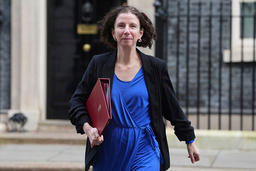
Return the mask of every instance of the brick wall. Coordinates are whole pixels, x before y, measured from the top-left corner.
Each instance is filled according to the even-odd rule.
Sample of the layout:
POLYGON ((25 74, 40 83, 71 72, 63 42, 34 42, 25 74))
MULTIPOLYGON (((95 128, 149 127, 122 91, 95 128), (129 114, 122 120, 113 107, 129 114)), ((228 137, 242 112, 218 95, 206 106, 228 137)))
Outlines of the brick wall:
POLYGON ((223 112, 228 110, 230 102, 229 98, 230 94, 230 85, 232 86, 231 99, 233 113, 240 110, 241 104, 241 95, 242 93, 243 108, 250 113, 253 104, 252 99, 252 92, 253 88, 252 83, 252 74, 254 63, 223 63, 223 50, 230 48, 230 18, 226 16, 231 15, 230 0, 190 0, 189 11, 189 27, 187 18, 188 10, 187 0, 170 0, 168 7, 168 58, 167 60, 172 81, 180 102, 183 107, 186 106, 186 101, 188 101, 188 108, 196 108, 198 100, 197 96, 198 88, 200 88, 199 103, 201 109, 206 109, 209 105, 213 112, 218 110, 219 104, 219 94, 221 91, 221 105, 223 112), (241 85, 241 75, 242 67, 244 67, 243 74, 243 82, 241 85), (216 16, 223 13, 222 19, 216 16), (230 78, 230 73, 232 73, 231 82, 229 82, 230 78), (201 11, 198 3, 198 2, 201 2, 201 11), (211 19, 209 16, 210 14, 214 16, 211 19), (188 85, 188 97, 187 94, 187 83, 188 85), (186 78, 188 72, 188 82, 186 78), (198 76, 200 77, 198 86, 198 76), (197 64, 199 59, 200 66, 197 64), (219 3, 222 2, 222 7, 219 3), (178 20, 178 14, 180 15, 178 20))
POLYGON ((0 8, 2 12, 2 21, 0 24, 0 110, 3 109, 9 109, 10 107, 10 68, 11 66, 10 61, 11 63, 10 54, 10 1, 8 0, 0 0, 0 8))

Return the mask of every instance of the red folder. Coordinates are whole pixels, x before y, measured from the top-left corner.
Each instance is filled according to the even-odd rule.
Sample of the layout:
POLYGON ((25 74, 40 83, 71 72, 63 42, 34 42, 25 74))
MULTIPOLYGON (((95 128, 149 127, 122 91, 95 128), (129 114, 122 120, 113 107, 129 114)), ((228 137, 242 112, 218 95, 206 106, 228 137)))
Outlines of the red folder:
POLYGON ((101 135, 105 128, 108 124, 112 118, 111 107, 110 88, 110 79, 108 78, 98 78, 98 79, 86 103, 86 107, 90 118, 92 123, 92 127, 94 127, 98 129, 99 135, 101 135))

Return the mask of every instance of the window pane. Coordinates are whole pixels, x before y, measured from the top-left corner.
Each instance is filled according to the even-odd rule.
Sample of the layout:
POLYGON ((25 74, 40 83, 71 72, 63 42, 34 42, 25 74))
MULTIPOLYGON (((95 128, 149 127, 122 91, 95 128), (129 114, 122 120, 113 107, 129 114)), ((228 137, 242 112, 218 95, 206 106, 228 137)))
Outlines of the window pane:
POLYGON ((253 23, 255 27, 256 26, 256 22, 255 24, 254 21, 255 9, 254 9, 256 4, 252 2, 248 3, 243 2, 241 3, 240 4, 241 17, 240 24, 240 31, 241 29, 240 36, 242 38, 253 38, 253 34, 254 30, 253 23))

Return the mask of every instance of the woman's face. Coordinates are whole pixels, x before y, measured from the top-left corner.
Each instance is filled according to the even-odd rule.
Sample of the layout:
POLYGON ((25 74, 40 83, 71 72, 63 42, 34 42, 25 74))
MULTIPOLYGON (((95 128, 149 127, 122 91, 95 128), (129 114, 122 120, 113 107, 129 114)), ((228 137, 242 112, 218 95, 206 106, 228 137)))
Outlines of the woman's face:
POLYGON ((136 42, 142 37, 143 33, 143 29, 140 29, 140 24, 139 20, 136 15, 133 14, 129 12, 127 13, 120 13, 117 17, 114 25, 114 29, 112 30, 112 34, 113 38, 117 41, 117 46, 127 47, 132 48, 136 48, 136 42))

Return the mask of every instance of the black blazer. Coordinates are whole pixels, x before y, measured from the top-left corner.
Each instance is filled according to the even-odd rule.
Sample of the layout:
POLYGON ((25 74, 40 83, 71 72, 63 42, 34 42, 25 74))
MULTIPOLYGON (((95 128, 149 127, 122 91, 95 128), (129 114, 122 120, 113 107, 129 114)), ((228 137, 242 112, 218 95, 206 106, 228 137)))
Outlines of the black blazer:
MULTIPOLYGON (((168 72, 166 62, 158 58, 146 55, 137 50, 141 58, 144 75, 145 80, 149 95, 149 100, 150 106, 152 127, 159 145, 164 161, 163 165, 161 165, 161 170, 167 170, 170 166, 170 162, 168 146, 167 142, 165 125, 162 116, 171 122, 174 127, 174 130, 176 135, 180 141, 189 141, 195 138, 194 130, 190 123, 187 119, 182 110, 174 93, 173 87, 168 72)), ((84 105, 98 78, 110 78, 112 86, 117 51, 114 51, 94 56, 88 66, 86 71, 83 76, 82 80, 79 84, 69 103, 70 107, 69 115, 71 123, 76 126, 77 133, 84 134, 83 128, 83 124, 90 121, 85 105, 84 105)), ((97 151, 99 146, 94 146, 92 150, 88 138, 87 141, 85 163, 85 170, 88 170, 92 162, 93 157, 97 151)))

